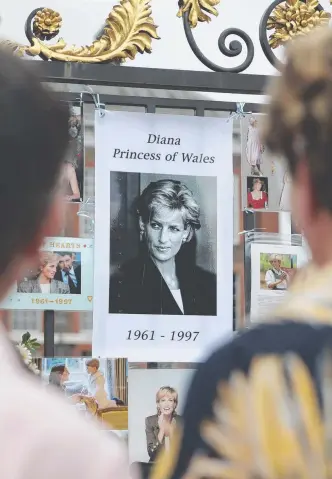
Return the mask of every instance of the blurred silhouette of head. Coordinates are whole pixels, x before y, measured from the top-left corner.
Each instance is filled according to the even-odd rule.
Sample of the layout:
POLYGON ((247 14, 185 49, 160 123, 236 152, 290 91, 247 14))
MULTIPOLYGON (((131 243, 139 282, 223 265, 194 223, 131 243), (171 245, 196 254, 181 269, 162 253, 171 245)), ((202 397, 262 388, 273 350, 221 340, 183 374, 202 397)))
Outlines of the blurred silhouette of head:
POLYGON ((38 251, 44 237, 56 234, 60 217, 60 194, 57 196, 57 186, 68 144, 68 126, 69 112, 67 106, 52 98, 51 94, 44 88, 32 70, 37 68, 36 62, 27 62, 14 56, 8 52, 0 50, 0 181, 1 228, 0 243, 0 299, 24 267, 38 259, 38 251))
POLYGON ((295 224, 305 234, 312 252, 313 261, 322 265, 332 260, 332 190, 331 186, 332 168, 332 32, 327 26, 289 43, 287 59, 281 75, 274 80, 271 90, 271 100, 268 110, 268 115, 264 125, 263 141, 273 154, 282 155, 286 160, 292 176, 292 207, 295 224))

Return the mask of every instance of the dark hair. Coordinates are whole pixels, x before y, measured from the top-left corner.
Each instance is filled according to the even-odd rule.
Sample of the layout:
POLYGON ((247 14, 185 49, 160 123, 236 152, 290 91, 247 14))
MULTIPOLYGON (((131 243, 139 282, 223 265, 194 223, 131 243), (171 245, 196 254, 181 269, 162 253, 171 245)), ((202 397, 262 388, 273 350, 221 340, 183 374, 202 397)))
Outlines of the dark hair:
POLYGON ((48 211, 61 169, 68 144, 68 107, 52 98, 50 93, 43 87, 37 77, 32 73, 31 68, 37 68, 35 62, 28 62, 17 58, 0 48, 0 150, 1 154, 0 185, 1 223, 0 250, 0 276, 4 273, 16 255, 23 252, 26 247, 35 237, 48 211))
POLYGON ((271 99, 268 109, 268 114, 263 123, 263 141, 272 153, 283 155, 287 159, 289 170, 293 176, 300 161, 307 163, 317 203, 332 214, 332 189, 330 185, 330 180, 332 173, 331 153, 332 149, 332 33, 330 28, 325 27, 289 42, 287 60, 281 75, 276 77, 271 88, 271 99))
POLYGON ((56 387, 61 388, 61 377, 63 374, 66 368, 66 366, 62 364, 63 365, 59 365, 53 366, 50 372, 49 380, 49 384, 56 387))

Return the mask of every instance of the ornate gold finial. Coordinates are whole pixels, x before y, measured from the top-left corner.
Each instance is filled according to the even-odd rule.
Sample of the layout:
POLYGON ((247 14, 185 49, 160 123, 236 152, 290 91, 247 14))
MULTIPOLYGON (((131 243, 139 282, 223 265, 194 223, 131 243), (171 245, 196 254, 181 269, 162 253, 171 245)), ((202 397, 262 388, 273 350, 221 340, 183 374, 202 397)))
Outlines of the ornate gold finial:
POLYGON ((318 0, 306 0, 305 2, 300 0, 286 0, 286 1, 278 5, 272 12, 268 20, 267 25, 267 30, 275 29, 274 33, 269 36, 269 43, 272 49, 275 49, 284 44, 289 40, 297 36, 307 34, 314 28, 328 25, 331 15, 330 13, 323 10, 319 11, 318 12, 317 7, 319 4, 318 0))
POLYGON ((189 22, 191 27, 194 28, 197 26, 198 22, 210 22, 211 20, 210 16, 203 12, 204 11, 216 16, 218 16, 218 11, 214 7, 220 3, 220 0, 183 0, 178 12, 177 16, 180 17, 186 12, 189 12, 189 22))
POLYGON ((49 8, 45 8, 39 11, 38 11, 34 18, 33 25, 33 32, 36 37, 42 40, 50 40, 58 34, 62 24, 62 19, 59 13, 49 8))
MULTIPOLYGON (((127 58, 134 59, 137 53, 151 52, 152 39, 158 39, 157 28, 152 17, 151 0, 120 0, 119 4, 114 7, 106 20, 102 35, 89 46, 80 46, 68 45, 66 41, 61 38, 53 45, 46 44, 42 40, 49 40, 59 33, 62 21, 60 14, 48 8, 37 10, 33 18, 33 31, 31 37, 31 46, 16 45, 16 53, 20 55, 25 54, 32 56, 40 56, 45 59, 69 62, 96 63, 105 63, 113 61, 123 61, 127 58)), ((6 46, 13 50, 15 46, 13 43, 4 42, 6 46)))

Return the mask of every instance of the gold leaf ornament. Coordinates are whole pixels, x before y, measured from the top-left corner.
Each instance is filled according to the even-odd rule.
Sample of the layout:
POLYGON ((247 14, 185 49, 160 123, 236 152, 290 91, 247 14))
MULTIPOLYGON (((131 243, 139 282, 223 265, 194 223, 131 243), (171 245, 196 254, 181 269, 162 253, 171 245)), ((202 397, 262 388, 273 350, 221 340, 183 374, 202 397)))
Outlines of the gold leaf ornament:
POLYGON ((269 36, 269 43, 272 49, 275 49, 297 36, 306 34, 317 27, 327 26, 331 18, 331 14, 323 10, 319 11, 317 9, 319 4, 318 0, 307 0, 304 2, 300 0, 286 0, 286 1, 278 5, 272 12, 267 22, 267 30, 275 29, 274 33, 269 36))
POLYGON ((45 39, 49 40, 58 34, 62 24, 62 19, 59 13, 51 9, 46 8, 37 12, 34 18, 33 25, 33 32, 37 38, 44 40, 45 39))
POLYGON ((218 16, 218 12, 215 7, 217 5, 220 3, 220 0, 183 0, 178 12, 177 16, 182 17, 184 13, 189 12, 189 22, 191 27, 194 28, 197 26, 198 22, 210 22, 211 18, 208 14, 218 16))
POLYGON ((32 45, 28 47, 16 46, 19 52, 23 52, 30 56, 41 56, 45 59, 69 62, 96 63, 103 63, 119 61, 123 61, 127 58, 134 59, 137 53, 151 52, 152 39, 158 39, 157 28, 152 17, 151 0, 120 0, 119 4, 114 7, 106 20, 103 32, 91 45, 85 46, 68 45, 62 37, 53 45, 46 44, 41 39, 49 39, 59 33, 62 21, 60 14, 48 8, 39 10, 34 17, 33 30, 34 35, 31 40, 32 45))

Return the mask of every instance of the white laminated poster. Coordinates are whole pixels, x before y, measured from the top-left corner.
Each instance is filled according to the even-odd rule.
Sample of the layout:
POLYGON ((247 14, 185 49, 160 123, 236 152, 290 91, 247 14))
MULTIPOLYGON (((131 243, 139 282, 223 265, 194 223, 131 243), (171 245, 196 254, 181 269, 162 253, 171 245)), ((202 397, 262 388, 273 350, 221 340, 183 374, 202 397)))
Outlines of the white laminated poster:
POLYGON ((270 154, 261 140, 261 136, 260 131, 265 120, 265 115, 259 114, 246 117, 241 120, 241 159, 242 181, 242 201, 243 209, 248 208, 263 211, 290 211, 291 207, 291 176, 283 159, 270 154))
POLYGON ((93 239, 88 239, 61 237, 47 237, 41 249, 38 260, 34 267, 25 272, 22 278, 17 280, 9 294, 0 305, 0 309, 41 310, 84 311, 92 310, 93 298, 93 239))
POLYGON ((251 246, 251 312, 250 314, 251 322, 259 322, 264 321, 283 300, 286 293, 298 269, 304 266, 308 260, 307 250, 302 246, 280 245, 254 243, 251 246))
POLYGON ((209 352, 214 344, 232 333, 232 317, 233 217, 232 123, 223 119, 122 112, 108 112, 102 117, 96 111, 96 188, 94 308, 93 351, 96 356, 128 357, 132 361, 196 361, 209 352))

